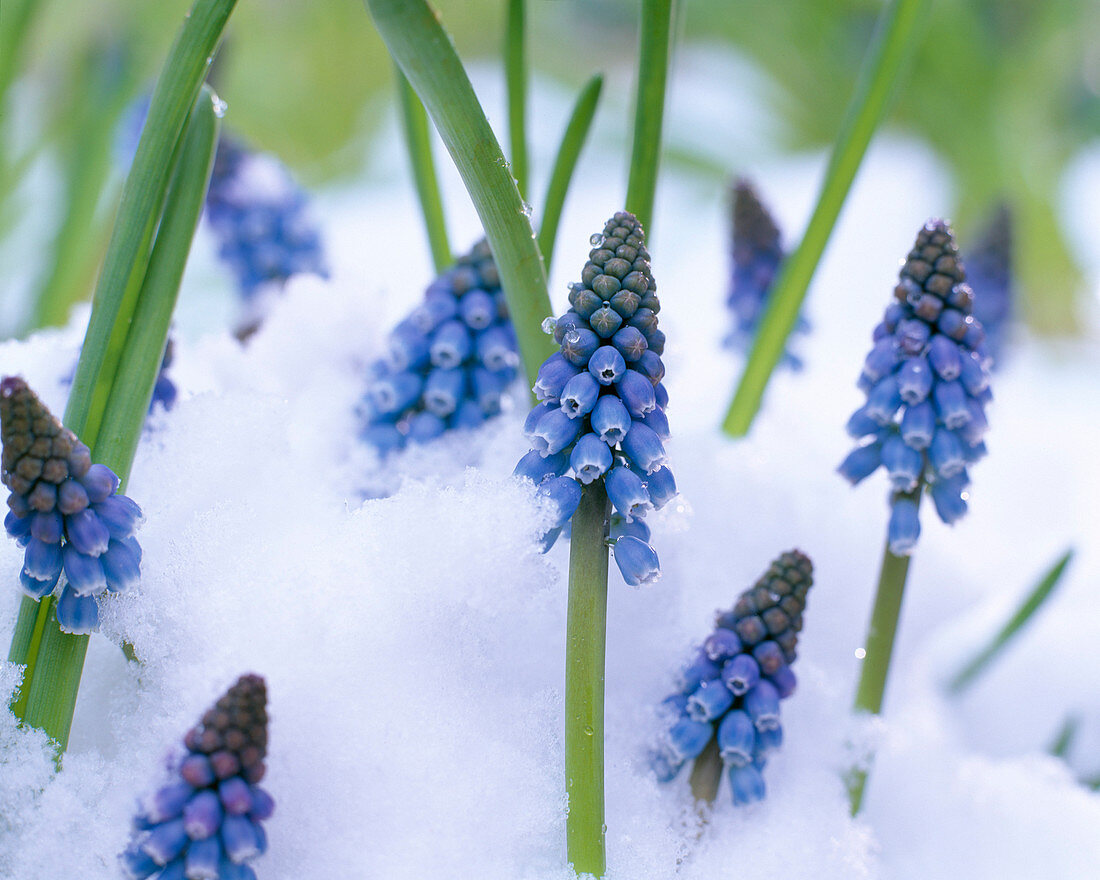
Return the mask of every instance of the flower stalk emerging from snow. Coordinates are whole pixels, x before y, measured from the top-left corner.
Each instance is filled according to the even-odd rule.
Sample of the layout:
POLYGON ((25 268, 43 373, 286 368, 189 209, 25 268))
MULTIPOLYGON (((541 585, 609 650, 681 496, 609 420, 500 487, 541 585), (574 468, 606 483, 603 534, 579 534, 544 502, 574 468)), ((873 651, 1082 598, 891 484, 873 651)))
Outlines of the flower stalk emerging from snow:
POLYGON ((539 495, 549 500, 552 514, 542 545, 547 550, 572 518, 566 697, 566 765, 570 806, 567 828, 569 859, 579 873, 602 875, 605 865, 603 822, 603 685, 608 543, 625 581, 634 587, 657 580, 661 568, 642 517, 650 507, 661 507, 677 493, 662 441, 669 436, 664 410, 668 398, 662 385, 664 336, 657 326, 658 301, 642 227, 632 214, 620 212, 590 241, 593 247, 578 284, 570 286, 570 311, 550 324, 561 349, 542 364, 533 389, 540 401, 529 414, 525 428, 533 448, 516 466, 515 475, 533 481, 539 495))
POLYGON ((389 334, 389 357, 372 365, 373 376, 362 404, 364 423, 359 436, 383 455, 403 448, 408 443, 425 443, 452 429, 473 428, 501 411, 501 401, 516 376, 519 357, 498 274, 487 244, 483 240, 428 286, 422 304, 389 334))
POLYGON ((4 529, 26 549, 19 582, 25 594, 38 601, 52 596, 64 576, 55 611, 61 630, 82 635, 98 629, 98 597, 107 591, 118 592, 132 588, 139 579, 141 552, 133 533, 141 520, 141 509, 126 496, 117 494, 119 479, 106 465, 92 464, 89 449, 53 417, 22 379, 8 376, 0 384, 0 427, 3 444, 2 482, 10 491, 4 529))
MULTIPOLYGON (((973 297, 950 228, 941 220, 931 220, 922 229, 901 270, 893 302, 873 334, 874 344, 859 379, 868 401, 849 418, 847 432, 861 443, 842 463, 838 471, 855 485, 882 466, 891 482, 891 510, 886 547, 866 644, 855 704, 856 711, 878 714, 881 708, 911 553, 920 535, 918 507, 926 488, 941 519, 951 525, 967 512, 968 467, 985 455, 984 435, 988 425, 983 408, 991 397, 983 328, 973 317, 973 297)), ((848 779, 852 813, 859 812, 867 772, 855 770, 848 779)))
MULTIPOLYGON (((738 350, 747 352, 757 329, 776 275, 785 257, 778 227, 749 181, 740 178, 732 188, 732 274, 727 306, 732 314, 734 326, 725 343, 738 350)), ((784 361, 795 369, 801 367, 801 360, 788 351, 784 355, 784 361)), ((801 316, 795 330, 805 330, 808 326, 801 316)))
POLYGON ((669 728, 650 760, 660 782, 671 781, 688 761, 696 761, 691 784, 697 797, 709 801, 718 788, 718 781, 721 765, 701 759, 705 751, 714 744, 729 779, 733 803, 740 805, 759 801, 766 795, 762 772, 769 753, 781 745, 783 736, 779 715, 779 701, 792 695, 796 682, 792 669, 808 591, 812 584, 812 561, 797 549, 781 554, 753 586, 742 593, 732 610, 717 614, 716 627, 681 673, 677 692, 662 703, 671 715, 669 728))
POLYGON ((261 823, 273 813, 274 801, 258 784, 264 776, 267 739, 266 687, 262 677, 247 674, 237 681, 184 737, 185 754, 173 767, 171 780, 142 801, 135 817, 130 845, 121 857, 123 875, 131 880, 176 880, 255 880, 256 874, 248 864, 267 849, 267 839, 261 823))

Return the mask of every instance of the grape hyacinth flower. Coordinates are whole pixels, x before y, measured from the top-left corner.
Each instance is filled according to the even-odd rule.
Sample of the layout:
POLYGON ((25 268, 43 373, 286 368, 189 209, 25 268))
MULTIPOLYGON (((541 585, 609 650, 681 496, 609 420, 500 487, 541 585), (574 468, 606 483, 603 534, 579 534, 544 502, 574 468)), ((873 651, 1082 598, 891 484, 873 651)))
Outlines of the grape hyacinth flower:
POLYGON ((92 464, 89 448, 61 424, 44 406, 22 378, 7 377, 0 381, 0 432, 3 447, 1 480, 10 491, 5 529, 26 551, 19 581, 26 595, 38 601, 54 593, 59 584, 63 585, 56 604, 57 625, 66 632, 84 634, 98 629, 98 597, 107 592, 122 592, 137 584, 140 574, 141 549, 133 535, 142 518, 139 506, 126 496, 118 494, 119 478, 104 464, 92 464))
MULTIPOLYGON (((658 328, 659 303, 641 226, 632 214, 619 212, 590 240, 593 247, 581 274, 581 282, 570 286, 570 310, 550 325, 561 349, 542 364, 533 389, 540 402, 531 412, 524 427, 533 449, 516 465, 515 474, 532 480, 555 505, 555 519, 543 545, 548 550, 561 528, 572 517, 580 500, 580 487, 601 479, 615 510, 626 524, 633 524, 651 508, 660 508, 677 493, 663 443, 668 437, 667 394, 662 384, 664 335, 658 328)), ((614 557, 625 581, 632 586, 648 584, 660 577, 659 560, 645 533, 636 530, 611 535, 614 557)))
POLYGON ((976 244, 969 251, 966 263, 968 280, 974 292, 973 315, 981 324, 986 334, 985 344, 994 368, 1000 364, 1007 335, 1013 318, 1015 293, 1012 271, 1013 236, 1012 214, 1006 204, 999 205, 978 237, 976 244))
POLYGON ((900 272, 895 297, 873 334, 874 346, 865 361, 859 383, 868 399, 849 419, 847 432, 860 442, 838 469, 854 486, 881 466, 887 471, 892 486, 888 549, 897 556, 908 555, 916 544, 920 531, 917 509, 922 488, 927 488, 940 519, 951 525, 967 512, 968 467, 985 455, 986 404, 991 398, 989 368, 982 325, 972 315, 974 300, 950 229, 943 220, 931 220, 923 227, 900 272))
POLYGON ((765 785, 762 773, 768 754, 781 745, 783 736, 778 704, 794 692, 796 681, 792 668, 813 571, 811 559, 796 549, 780 555, 753 587, 743 592, 731 610, 716 614, 716 627, 682 671, 677 692, 662 703, 672 714, 670 726, 650 761, 661 782, 671 781, 688 761, 697 759, 713 741, 726 769, 734 804, 747 804, 765 798, 765 785))
POLYGON ((273 813, 274 801, 258 784, 264 776, 267 739, 266 687, 262 676, 242 676, 184 737, 185 754, 173 763, 171 780, 143 800, 134 819, 132 841, 120 858, 124 876, 131 880, 255 880, 256 874, 248 864, 267 850, 267 838, 261 823, 273 813))
MULTIPOLYGON (((738 179, 732 189, 732 274, 727 306, 733 315, 734 327, 725 340, 727 346, 748 353, 764 310, 771 287, 785 257, 779 229, 767 208, 762 204, 752 184, 747 179, 738 179)), ((784 362, 795 370, 801 368, 802 361, 788 351, 784 353, 784 362)), ((795 331, 804 332, 809 328, 807 322, 800 316, 795 331)))
MULTIPOLYGON (((252 307, 258 292, 267 285, 280 284, 296 274, 308 273, 328 277, 318 226, 309 215, 306 197, 285 168, 273 155, 251 151, 234 139, 223 136, 219 141, 205 204, 205 217, 217 239, 219 256, 230 268, 244 298, 252 307)), ((253 330, 259 316, 251 315, 253 330)))
POLYGON ((488 244, 483 240, 428 286, 422 303, 388 335, 389 357, 372 365, 372 378, 361 406, 365 419, 359 436, 383 455, 403 448, 409 443, 424 443, 451 429, 473 428, 502 411, 502 401, 517 374, 519 355, 496 268, 488 244))

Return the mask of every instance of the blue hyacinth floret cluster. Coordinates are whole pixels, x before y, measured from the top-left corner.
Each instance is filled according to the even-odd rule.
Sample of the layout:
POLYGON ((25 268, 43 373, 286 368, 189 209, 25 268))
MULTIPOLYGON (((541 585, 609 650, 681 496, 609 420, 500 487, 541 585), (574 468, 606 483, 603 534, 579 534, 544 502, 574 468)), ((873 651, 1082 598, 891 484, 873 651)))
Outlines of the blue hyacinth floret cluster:
POLYGON ((640 520, 648 509, 663 507, 677 492, 663 443, 669 437, 662 360, 665 338, 658 326, 659 303, 641 226, 631 213, 616 213, 591 241, 592 247, 579 284, 572 284, 569 296, 571 309, 552 323, 554 338, 561 348, 541 365, 533 390, 540 401, 526 419, 525 430, 533 448, 516 466, 514 474, 532 480, 554 509, 554 519, 543 541, 544 551, 551 547, 580 504, 581 486, 601 479, 615 510, 611 530, 615 560, 626 582, 634 586, 654 582, 660 574, 659 559, 650 544, 649 528, 640 520))
POLYGON ((991 399, 989 362, 984 343, 984 330, 972 315, 974 298, 949 226, 942 220, 931 220, 922 229, 900 272, 894 299, 873 334, 874 346, 865 361, 859 383, 868 400, 848 419, 847 432, 861 442, 840 465, 839 472, 854 485, 882 466, 887 472, 891 483, 891 515, 888 530, 889 550, 896 555, 908 555, 916 544, 920 533, 918 507, 922 486, 927 488, 940 519, 951 525, 967 512, 968 467, 987 454, 983 438, 988 427, 984 406, 991 399))
POLYGON ((753 587, 745 591, 731 610, 718 613, 715 628, 682 671, 676 692, 661 704, 671 723, 650 761, 659 781, 670 782, 687 762, 699 757, 713 740, 729 778, 733 803, 746 804, 764 799, 766 789, 762 774, 768 755, 782 744, 783 731, 780 719, 780 701, 792 695, 797 681, 790 667, 796 658, 796 646, 813 572, 811 559, 796 549, 780 555, 753 587))
MULTIPOLYGON (((733 316, 734 326, 724 342, 728 346, 747 353, 751 347, 773 283, 785 256, 778 226, 748 180, 740 179, 734 184, 732 196, 732 274, 727 306, 733 316)), ((789 351, 784 351, 783 362, 793 369, 800 369, 803 361, 789 351)), ((800 315, 794 332, 806 332, 810 326, 800 315)))
POLYGON ((309 215, 306 196, 293 180, 286 168, 272 155, 250 151, 234 139, 223 136, 219 142, 205 204, 205 217, 217 239, 219 256, 230 268, 244 297, 250 300, 264 285, 284 282, 293 275, 305 273, 328 276, 318 227, 309 215))
POLYGON ((172 779, 141 802, 134 820, 131 843, 120 859, 124 876, 132 880, 254 880, 257 875, 248 864, 267 850, 267 838, 261 823, 273 814, 274 800, 258 784, 264 776, 267 739, 266 686, 261 676, 242 676, 184 737, 185 754, 173 763, 172 779))
POLYGON ((1011 213, 1006 205, 1000 205, 993 213, 973 248, 969 248, 966 263, 968 281, 974 292, 974 317, 981 323, 986 335, 985 346, 995 368, 1001 362, 1014 311, 1014 287, 1012 269, 1013 232, 1011 213))
POLYGON ((383 455, 399 450, 409 443, 425 443, 452 429, 474 428, 501 411, 508 387, 517 376, 518 349, 497 270, 487 243, 483 240, 428 286, 422 303, 388 335, 388 357, 372 364, 370 384, 360 406, 363 422, 359 436, 383 455))
POLYGON ((22 378, 8 376, 0 382, 0 434, 2 438, 2 482, 10 491, 4 529, 26 550, 19 581, 25 594, 38 601, 52 594, 62 584, 55 611, 58 624, 63 631, 83 634, 97 630, 99 622, 97 598, 106 592, 122 592, 136 585, 140 576, 141 550, 133 534, 143 518, 139 506, 117 491, 120 480, 106 465, 92 463, 89 448, 52 416, 22 378))

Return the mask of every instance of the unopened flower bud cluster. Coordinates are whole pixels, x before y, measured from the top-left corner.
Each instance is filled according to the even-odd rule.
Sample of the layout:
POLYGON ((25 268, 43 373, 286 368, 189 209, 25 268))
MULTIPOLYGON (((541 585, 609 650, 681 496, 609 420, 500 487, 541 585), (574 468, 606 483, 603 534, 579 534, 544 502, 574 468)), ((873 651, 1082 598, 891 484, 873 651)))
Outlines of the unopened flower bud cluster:
POLYGON ((591 241, 592 247, 579 284, 572 285, 569 298, 571 309, 553 323, 554 340, 562 347, 541 365, 533 390, 540 401, 529 414, 524 428, 533 448, 514 469, 517 475, 531 479, 554 506, 557 515, 543 543, 548 550, 576 510, 581 497, 581 486, 601 479, 618 517, 611 534, 616 562, 627 583, 634 586, 654 582, 660 574, 658 557, 649 543, 649 528, 640 520, 650 508, 660 508, 677 493, 663 443, 669 437, 662 357, 665 339, 656 319, 660 308, 641 226, 633 215, 625 212, 615 214, 591 241))
POLYGON ((780 555, 753 587, 745 591, 731 610, 717 614, 715 629, 681 673, 677 693, 664 700, 663 707, 672 716, 670 726, 650 760, 660 782, 672 781, 686 763, 698 757, 714 738, 728 775, 733 803, 742 805, 763 799, 766 791, 762 774, 768 755, 782 744, 783 732, 780 717, 780 701, 792 695, 797 681, 790 667, 796 657, 796 646, 812 576, 812 561, 797 549, 780 555))
POLYGON ((868 400, 848 419, 847 432, 861 444, 840 464, 839 472, 855 485, 881 466, 887 471, 892 489, 888 534, 890 551, 898 556, 910 553, 919 538, 918 502, 922 486, 927 488, 940 519, 951 525, 966 514, 970 466, 986 454, 984 436, 988 427, 984 406, 991 399, 989 362, 982 325, 972 315, 974 299, 950 229, 942 220, 930 220, 922 229, 901 270, 893 301, 873 333, 874 346, 865 361, 859 383, 868 400))
POLYGON ((5 377, 0 384, 0 433, 2 437, 2 482, 10 491, 4 529, 26 550, 19 581, 25 594, 38 601, 52 594, 61 582, 63 586, 56 604, 56 618, 63 631, 86 634, 99 628, 97 597, 106 591, 119 592, 132 588, 139 581, 141 550, 133 535, 142 518, 140 508, 126 496, 117 494, 120 479, 105 465, 92 463, 89 449, 55 418, 20 377, 5 377))

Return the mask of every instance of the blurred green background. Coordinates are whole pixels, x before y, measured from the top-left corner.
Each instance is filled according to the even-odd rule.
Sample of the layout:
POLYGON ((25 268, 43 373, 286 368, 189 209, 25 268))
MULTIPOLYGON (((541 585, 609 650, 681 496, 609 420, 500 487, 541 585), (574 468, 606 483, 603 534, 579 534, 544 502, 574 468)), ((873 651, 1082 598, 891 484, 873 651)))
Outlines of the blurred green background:
MULTIPOLYGON (((1017 222, 1016 270, 1023 290, 1024 315, 1033 328, 1048 333, 1076 330, 1084 282, 1067 246, 1056 202, 1068 162, 1100 134, 1100 5, 1082 0, 933 0, 922 44, 886 126, 926 140, 953 171, 958 204, 947 207, 965 237, 1000 199, 1012 204, 1017 222)), ((82 296, 90 285, 109 219, 111 157, 123 111, 150 86, 190 0, 108 0, 82 5, 60 0, 4 0, 0 16, 0 238, 15 228, 35 204, 20 196, 19 184, 37 158, 50 157, 61 206, 50 216, 54 253, 42 261, 54 287, 82 296)), ((316 185, 349 177, 361 169, 366 144, 387 116, 392 94, 392 66, 360 0, 240 0, 214 73, 217 91, 231 107, 231 127, 255 146, 278 154, 304 183, 316 185)), ((821 149, 834 138, 882 3, 874 0, 679 0, 677 59, 695 45, 727 45, 767 76, 782 151, 821 149)), ((634 0, 531 0, 528 5, 528 50, 534 72, 576 90, 595 70, 615 68, 629 76, 635 53, 638 5, 634 0)), ((503 30, 504 0, 440 0, 436 6, 466 61, 497 59, 503 30)), ((736 155, 726 164, 676 149, 665 161, 689 163, 721 185, 739 169, 736 155)), ((65 314, 40 310, 23 325, 60 322, 65 314)), ((716 91, 740 87, 714 78, 716 91)))

